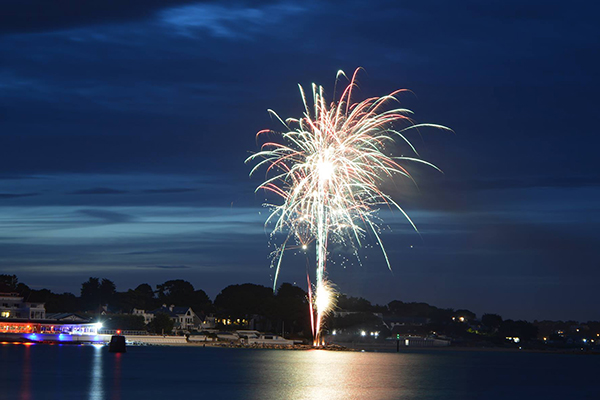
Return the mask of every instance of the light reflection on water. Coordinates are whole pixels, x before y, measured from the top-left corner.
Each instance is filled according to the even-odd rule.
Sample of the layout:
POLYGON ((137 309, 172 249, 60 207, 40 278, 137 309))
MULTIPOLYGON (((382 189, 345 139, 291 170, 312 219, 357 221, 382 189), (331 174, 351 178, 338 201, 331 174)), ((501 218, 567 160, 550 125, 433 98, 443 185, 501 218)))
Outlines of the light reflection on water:
POLYGON ((94 347, 94 352, 92 356, 92 369, 90 379, 89 400, 104 400, 104 381, 103 376, 102 361, 107 349, 102 346, 91 345, 93 349, 94 347))
POLYGON ((125 354, 108 353, 108 347, 0 344, 0 399, 34 400, 39 399, 91 399, 96 400, 202 398, 211 399, 249 399, 352 400, 357 399, 380 400, 493 400, 507 399, 516 400, 541 398, 548 399, 600 399, 600 389, 596 383, 597 357, 553 354, 438 351, 414 351, 402 353, 369 353, 351 352, 220 349, 193 347, 130 347, 125 354))
POLYGON ((31 398, 30 388, 31 384, 31 354, 30 345, 26 345, 24 348, 24 353, 22 367, 22 378, 20 398, 22 400, 30 400, 31 398))
POLYGON ((314 350, 295 354, 293 363, 288 362, 290 356, 284 352, 273 354, 262 353, 258 356, 264 359, 259 368, 254 368, 252 377, 256 382, 255 392, 251 394, 253 398, 332 400, 368 399, 372 400, 409 397, 412 393, 411 386, 419 383, 415 379, 415 373, 423 369, 421 363, 425 360, 409 355, 386 354, 314 350))

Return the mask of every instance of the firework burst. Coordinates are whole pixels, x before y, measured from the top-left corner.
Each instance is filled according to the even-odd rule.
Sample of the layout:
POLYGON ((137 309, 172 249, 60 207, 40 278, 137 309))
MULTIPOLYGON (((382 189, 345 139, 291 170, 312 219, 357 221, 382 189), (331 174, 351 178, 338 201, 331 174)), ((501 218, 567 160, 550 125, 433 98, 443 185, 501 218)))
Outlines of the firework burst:
MULTIPOLYGON (((316 270, 314 286, 309 283, 309 299, 315 344, 320 344, 322 320, 334 306, 334 291, 326 276, 328 242, 336 242, 352 249, 355 255, 368 233, 372 234, 382 251, 387 265, 391 269, 388 257, 380 239, 380 221, 376 214, 381 207, 395 208, 400 211, 416 231, 416 226, 406 213, 390 196, 381 190, 382 183, 397 176, 413 180, 407 169, 399 163, 416 162, 438 169, 435 165, 421 159, 414 147, 405 135, 407 131, 423 127, 448 128, 433 124, 416 124, 410 119, 411 110, 397 107, 397 96, 406 90, 397 90, 384 97, 374 97, 358 102, 352 103, 352 93, 356 86, 357 69, 337 101, 326 102, 323 86, 312 85, 313 104, 309 106, 304 89, 299 85, 304 108, 303 117, 283 120, 273 110, 267 110, 284 125, 286 132, 279 133, 269 130, 257 132, 257 140, 264 141, 259 152, 249 157, 245 162, 257 162, 250 175, 262 168, 266 169, 265 181, 257 188, 273 193, 283 200, 282 204, 266 204, 272 211, 266 223, 274 223, 272 235, 282 232, 287 238, 276 249, 273 259, 275 269, 274 288, 275 288, 285 249, 298 246, 305 250, 315 242, 316 270), (392 156, 399 145, 409 148, 413 156, 392 156)), ((336 77, 336 84, 345 74, 340 70, 336 77)))

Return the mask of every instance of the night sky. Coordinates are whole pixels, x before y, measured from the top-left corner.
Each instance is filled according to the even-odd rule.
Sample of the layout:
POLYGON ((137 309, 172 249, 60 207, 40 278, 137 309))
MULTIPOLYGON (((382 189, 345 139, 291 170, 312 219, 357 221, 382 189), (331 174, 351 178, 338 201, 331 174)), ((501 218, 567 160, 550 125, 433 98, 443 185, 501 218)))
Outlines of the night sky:
MULTIPOLYGON (((383 304, 392 300, 423 301, 441 307, 468 308, 479 314, 490 311, 512 319, 599 319, 597 288, 600 281, 600 198, 598 110, 600 87, 600 36, 597 18, 599 10, 592 2, 519 1, 316 2, 212 2, 144 0, 4 0, 0 17, 0 273, 15 274, 31 287, 79 293, 80 284, 91 276, 111 278, 120 292, 144 282, 153 285, 172 279, 186 279, 213 297, 226 285, 240 283, 272 284, 263 194, 253 192, 261 177, 249 178, 245 158, 258 149, 254 133, 263 128, 280 129, 266 111, 270 107, 283 116, 299 117, 303 109, 297 85, 322 84, 331 94, 336 72, 361 67, 359 100, 405 87, 415 92, 401 97, 402 105, 415 111, 415 121, 444 124, 456 133, 428 129, 411 138, 423 157, 443 169, 444 175, 424 166, 410 166, 420 190, 406 182, 397 182, 395 197, 411 216, 422 235, 415 234, 400 213, 381 212, 388 228, 382 235, 395 273, 390 273, 377 250, 363 250, 362 264, 330 265, 330 276, 342 292, 383 304)), ((290 254, 285 258, 280 280, 306 287, 306 258, 290 254)))

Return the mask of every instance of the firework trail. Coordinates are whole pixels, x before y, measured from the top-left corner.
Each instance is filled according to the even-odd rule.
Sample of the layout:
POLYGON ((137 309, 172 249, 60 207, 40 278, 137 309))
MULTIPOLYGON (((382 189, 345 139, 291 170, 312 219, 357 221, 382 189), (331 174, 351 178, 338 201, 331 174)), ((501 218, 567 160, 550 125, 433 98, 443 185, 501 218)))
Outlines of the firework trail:
MULTIPOLYGON (((274 223, 272 235, 283 233, 287 237, 274 253, 273 263, 276 267, 274 282, 275 289, 284 251, 288 248, 300 247, 305 250, 314 242, 316 253, 316 272, 314 288, 309 282, 309 302, 315 344, 320 344, 323 318, 333 309, 334 291, 326 275, 328 242, 335 242, 351 248, 355 254, 368 233, 372 233, 382 251, 388 267, 391 271, 388 257, 380 239, 380 221, 376 214, 380 207, 397 208, 416 231, 416 226, 400 206, 387 194, 381 191, 381 183, 398 175, 412 180, 411 174, 399 163, 405 161, 422 163, 437 169, 434 165, 420 158, 415 148, 405 136, 407 131, 421 127, 449 128, 433 124, 415 124, 410 118, 411 110, 391 107, 398 104, 396 96, 407 90, 397 90, 384 97, 373 97, 356 103, 352 103, 352 93, 356 86, 357 68, 338 101, 327 103, 322 86, 312 85, 313 104, 309 106, 304 89, 299 85, 304 108, 303 117, 283 120, 273 110, 267 110, 284 125, 286 132, 280 133, 269 130, 257 132, 257 139, 263 141, 260 151, 245 161, 256 163, 249 175, 262 168, 266 168, 265 180, 258 188, 274 193, 283 199, 283 204, 266 204, 272 211, 265 224, 274 223), (408 147, 414 156, 410 157, 390 155, 399 144, 408 147)), ((336 75, 336 87, 340 77, 346 77, 342 70, 336 75)))

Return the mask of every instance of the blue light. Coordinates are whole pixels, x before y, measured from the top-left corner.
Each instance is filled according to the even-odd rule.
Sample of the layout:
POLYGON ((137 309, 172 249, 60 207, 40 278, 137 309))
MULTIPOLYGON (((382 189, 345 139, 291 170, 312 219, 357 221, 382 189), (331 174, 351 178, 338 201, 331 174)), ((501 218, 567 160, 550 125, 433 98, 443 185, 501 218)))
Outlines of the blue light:
POLYGON ((27 335, 26 336, 29 340, 36 341, 38 340, 38 338, 36 334, 35 333, 31 333, 33 334, 27 335))
POLYGON ((60 341, 64 341, 65 339, 64 334, 59 334, 58 336, 58 340, 60 341))

